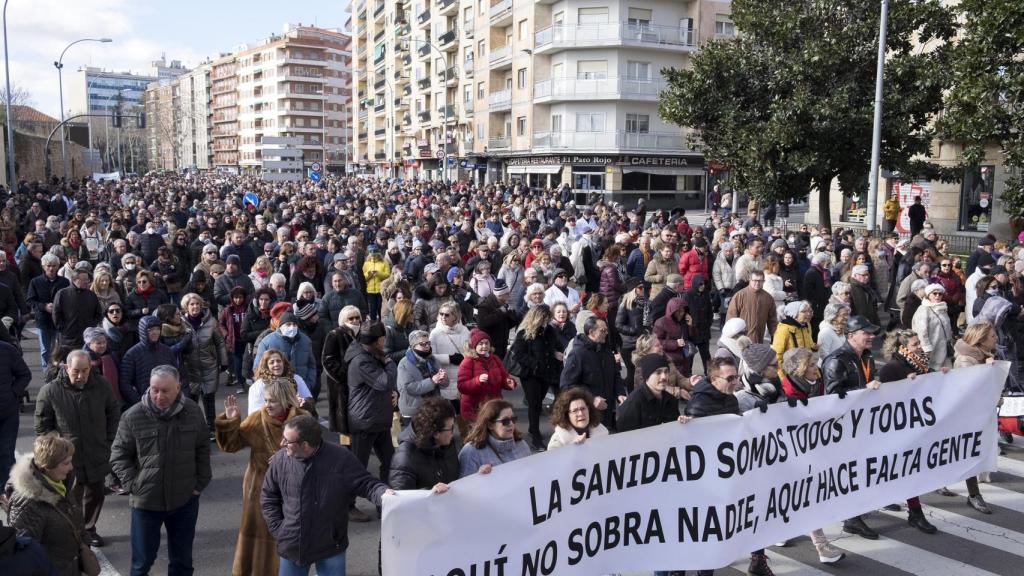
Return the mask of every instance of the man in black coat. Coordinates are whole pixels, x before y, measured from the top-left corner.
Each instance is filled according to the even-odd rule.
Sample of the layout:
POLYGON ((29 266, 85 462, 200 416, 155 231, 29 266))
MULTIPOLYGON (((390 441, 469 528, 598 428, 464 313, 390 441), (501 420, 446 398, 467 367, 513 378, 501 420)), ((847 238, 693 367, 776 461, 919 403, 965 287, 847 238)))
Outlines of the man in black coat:
POLYGON ((593 316, 586 320, 583 334, 579 334, 572 340, 570 351, 565 355, 564 365, 560 378, 559 386, 562 390, 575 386, 581 386, 589 390, 595 397, 595 407, 602 412, 602 423, 610 430, 615 430, 615 406, 625 400, 627 391, 619 369, 619 360, 612 347, 606 343, 608 336, 608 327, 605 321, 593 316))
POLYGON ((920 233, 927 218, 927 213, 925 207, 923 206, 921 196, 916 196, 913 203, 908 209, 908 216, 910 223, 910 236, 913 237, 920 233))
POLYGON ((36 321, 36 329, 39 335, 40 347, 40 357, 42 368, 46 369, 56 342, 57 330, 53 323, 54 298, 58 291, 70 285, 67 279, 57 274, 60 264, 59 258, 52 254, 46 254, 41 260, 44 273, 32 279, 28 286, 27 303, 32 307, 36 321))
POLYGON ((831 281, 829 269, 830 258, 827 252, 818 252, 811 259, 812 265, 804 275, 803 290, 803 297, 811 304, 813 313, 811 323, 813 337, 816 341, 820 322, 824 319, 824 312, 831 295, 831 281))
POLYGON ((491 294, 480 302, 477 309, 477 323, 479 328, 488 334, 495 352, 500 358, 504 358, 508 345, 508 337, 510 330, 518 324, 521 318, 515 310, 508 306, 510 289, 504 280, 499 278, 495 282, 495 286, 491 294))
POLYGON ((103 317, 103 310, 96 294, 90 290, 91 276, 87 268, 76 268, 73 284, 58 291, 54 297, 52 314, 54 325, 60 333, 60 341, 62 345, 79 349, 84 343, 83 334, 85 329, 99 325, 103 317))
POLYGON ((971 275, 978 266, 993 265, 995 262, 991 254, 994 249, 994 242, 990 237, 986 236, 979 239, 977 248, 972 252, 967 261, 966 266, 966 274, 971 275))
POLYGON ((669 392, 667 388, 669 369, 669 363, 663 354, 647 354, 636 364, 645 384, 637 387, 618 408, 616 420, 619 432, 623 432, 650 427, 680 419, 678 398, 669 392))
POLYGON ((6 485, 11 468, 15 461, 15 447, 19 429, 20 404, 30 382, 32 375, 19 350, 14 346, 6 342, 0 341, 0 485, 6 485))
POLYGON ((666 282, 665 286, 658 294, 654 296, 650 303, 650 319, 652 324, 664 316, 669 301, 682 295, 683 277, 677 274, 670 274, 666 276, 666 282))

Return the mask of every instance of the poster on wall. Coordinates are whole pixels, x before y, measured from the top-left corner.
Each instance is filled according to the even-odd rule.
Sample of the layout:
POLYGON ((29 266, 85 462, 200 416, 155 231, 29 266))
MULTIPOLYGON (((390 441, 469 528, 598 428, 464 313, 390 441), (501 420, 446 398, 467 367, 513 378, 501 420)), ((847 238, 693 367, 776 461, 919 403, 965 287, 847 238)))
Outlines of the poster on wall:
POLYGON ((973 169, 968 169, 962 182, 960 220, 960 229, 967 231, 988 232, 991 220, 994 191, 994 184, 995 166, 989 165, 987 166, 980 166, 973 169))
POLYGON ((926 180, 904 181, 897 179, 890 180, 891 186, 889 190, 890 195, 896 190, 900 208, 900 212, 896 226, 896 232, 903 234, 910 234, 910 224, 907 210, 914 202, 914 198, 918 196, 922 197, 922 204, 928 211, 930 203, 930 182, 926 180))

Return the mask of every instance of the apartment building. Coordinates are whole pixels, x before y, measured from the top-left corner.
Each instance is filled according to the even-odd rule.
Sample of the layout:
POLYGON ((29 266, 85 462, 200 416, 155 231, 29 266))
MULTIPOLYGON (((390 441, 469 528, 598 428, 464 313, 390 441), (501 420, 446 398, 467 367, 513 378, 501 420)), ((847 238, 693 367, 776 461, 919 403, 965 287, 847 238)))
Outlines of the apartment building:
POLYGON ((440 155, 443 146, 451 157, 448 176, 480 181, 519 180, 537 187, 568 182, 578 191, 594 190, 617 196, 638 193, 698 199, 705 188, 705 161, 686 131, 663 121, 657 114, 657 97, 666 84, 660 71, 666 67, 685 67, 703 40, 733 33, 729 1, 691 0, 531 0, 406 0, 395 3, 361 0, 355 3, 353 110, 355 129, 354 153, 362 171, 411 177, 442 177, 440 155))
POLYGON ((172 78, 160 80, 149 85, 144 93, 143 102, 147 120, 145 140, 150 169, 169 170, 208 170, 212 163, 212 152, 210 144, 210 80, 211 66, 209 62, 195 69, 172 78))
POLYGON ((302 160, 307 167, 316 161, 329 170, 340 171, 345 165, 349 128, 348 124, 351 93, 349 35, 338 30, 297 25, 288 27, 282 35, 274 36, 236 52, 233 57, 235 111, 233 120, 226 120, 231 115, 222 107, 225 127, 235 126, 237 165, 241 171, 253 171, 262 166, 262 137, 280 136, 301 138, 302 160))
POLYGON ((211 142, 213 153, 213 169, 224 172, 238 173, 239 167, 238 136, 238 104, 236 68, 236 57, 232 54, 225 54, 211 62, 210 85, 211 102, 210 107, 211 142))

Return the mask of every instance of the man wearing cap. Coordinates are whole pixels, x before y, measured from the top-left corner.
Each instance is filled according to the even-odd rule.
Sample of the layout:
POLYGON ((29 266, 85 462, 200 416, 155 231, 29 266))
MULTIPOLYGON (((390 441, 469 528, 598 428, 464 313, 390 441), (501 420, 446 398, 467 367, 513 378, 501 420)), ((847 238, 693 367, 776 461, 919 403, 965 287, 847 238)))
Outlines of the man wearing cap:
POLYGON ((851 314, 863 316, 873 324, 880 324, 877 307, 878 299, 873 289, 869 286, 870 276, 870 268, 864 264, 858 264, 852 268, 850 281, 851 289, 851 314))
POLYGON ((986 236, 979 239, 977 248, 972 252, 967 261, 966 266, 966 273, 969 275, 973 274, 977 266, 994 265, 995 262, 992 253, 994 249, 994 242, 992 237, 986 236))
POLYGON ((568 279, 569 275, 565 269, 557 268, 553 273, 553 284, 544 292, 544 303, 551 307, 560 302, 564 302, 570 310, 570 315, 575 315, 579 310, 581 301, 578 291, 568 285, 568 279))
MULTIPOLYGON (((842 399, 849 392, 867 388, 876 389, 881 385, 877 378, 876 366, 871 351, 872 345, 880 328, 863 317, 854 315, 847 322, 846 343, 831 353, 823 360, 822 373, 826 394, 838 394, 842 399)), ((872 540, 878 539, 878 533, 866 525, 860 515, 844 521, 843 531, 872 540)))
POLYGON ((394 449, 390 432, 393 410, 398 400, 396 363, 385 353, 386 330, 383 324, 375 323, 360 331, 354 343, 348 347, 344 358, 347 364, 348 404, 347 420, 351 441, 351 449, 363 466, 367 468, 371 452, 376 454, 380 463, 379 479, 387 478, 394 449))
POLYGON ((412 242, 411 252, 404 265, 403 272, 410 283, 414 285, 419 284, 423 279, 424 268, 427 263, 427 260, 423 253, 423 245, 421 240, 417 239, 412 242))
POLYGON ((104 546, 104 541, 96 532, 96 526, 104 501, 104 479, 110 471, 110 448, 116 434, 121 413, 109 381, 91 366, 89 353, 82 350, 72 350, 57 377, 43 385, 37 396, 35 411, 35 434, 40 435, 55 432, 73 441, 76 447, 73 458, 76 480, 74 491, 83 506, 87 542, 92 546, 104 546))
POLYGON ((85 329, 99 324, 103 317, 103 310, 96 294, 90 289, 91 279, 91 273, 84 267, 75 269, 72 285, 68 286, 57 291, 54 297, 52 315, 54 325, 59 332, 61 345, 79 349, 84 344, 83 333, 85 329))
MULTIPOLYGON (((330 273, 327 274, 326 282, 330 283, 333 272, 340 272, 347 278, 347 285, 357 290, 360 290, 356 274, 350 265, 351 259, 348 253, 344 249, 334 255, 332 260, 333 266, 330 273)), ((329 291, 331 285, 325 285, 325 292, 329 291)))
POLYGON ((703 238, 696 238, 693 242, 693 249, 682 253, 680 257, 677 265, 679 273, 683 278, 683 289, 688 290, 691 285, 693 277, 700 274, 706 278, 709 277, 710 265, 707 253, 708 249, 708 242, 703 238))

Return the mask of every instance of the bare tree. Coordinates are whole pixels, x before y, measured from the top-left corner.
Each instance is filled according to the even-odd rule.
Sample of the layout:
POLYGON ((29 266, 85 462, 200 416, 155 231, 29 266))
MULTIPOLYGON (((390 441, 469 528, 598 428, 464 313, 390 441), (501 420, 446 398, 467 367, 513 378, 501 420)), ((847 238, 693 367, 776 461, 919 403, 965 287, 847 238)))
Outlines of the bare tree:
MULTIPOLYGON (((6 105, 9 99, 11 106, 32 106, 34 102, 30 91, 22 86, 16 84, 12 84, 9 98, 6 88, 0 87, 0 123, 6 123, 6 105)), ((22 120, 15 111, 14 123, 16 127, 22 120)))

